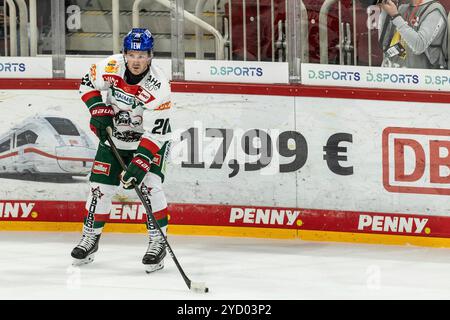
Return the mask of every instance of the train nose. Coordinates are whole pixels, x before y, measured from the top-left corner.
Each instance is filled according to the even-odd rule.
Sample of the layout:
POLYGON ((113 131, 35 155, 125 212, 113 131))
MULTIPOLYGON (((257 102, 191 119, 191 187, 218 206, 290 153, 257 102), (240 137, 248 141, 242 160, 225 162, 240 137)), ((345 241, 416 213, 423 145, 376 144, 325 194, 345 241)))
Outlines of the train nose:
POLYGON ((63 146, 61 147, 57 147, 55 151, 56 151, 57 160, 59 167, 64 171, 76 175, 85 175, 89 173, 94 159, 96 150, 88 148, 83 147, 69 146, 63 146))

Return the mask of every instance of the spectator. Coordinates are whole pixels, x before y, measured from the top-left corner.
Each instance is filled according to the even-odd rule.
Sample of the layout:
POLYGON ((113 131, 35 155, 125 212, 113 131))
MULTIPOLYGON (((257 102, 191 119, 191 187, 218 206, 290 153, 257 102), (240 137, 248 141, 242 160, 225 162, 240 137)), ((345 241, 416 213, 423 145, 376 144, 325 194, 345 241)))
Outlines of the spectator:
POLYGON ((397 4, 390 0, 383 0, 379 5, 382 11, 380 16, 379 25, 379 42, 383 50, 383 67, 418 68, 435 69, 447 69, 448 46, 447 41, 447 13, 443 6, 436 0, 409 0, 409 3, 402 4, 397 9, 397 4))

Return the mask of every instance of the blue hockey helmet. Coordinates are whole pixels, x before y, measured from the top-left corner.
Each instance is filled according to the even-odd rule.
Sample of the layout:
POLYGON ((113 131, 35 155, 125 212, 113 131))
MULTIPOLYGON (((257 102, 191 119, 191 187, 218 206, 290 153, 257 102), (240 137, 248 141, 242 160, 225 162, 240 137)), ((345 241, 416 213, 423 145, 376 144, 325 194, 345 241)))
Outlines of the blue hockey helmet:
POLYGON ((123 51, 124 53, 130 50, 143 51, 149 51, 149 52, 153 50, 153 44, 154 40, 152 34, 148 29, 142 28, 134 28, 124 37, 123 44, 123 51))

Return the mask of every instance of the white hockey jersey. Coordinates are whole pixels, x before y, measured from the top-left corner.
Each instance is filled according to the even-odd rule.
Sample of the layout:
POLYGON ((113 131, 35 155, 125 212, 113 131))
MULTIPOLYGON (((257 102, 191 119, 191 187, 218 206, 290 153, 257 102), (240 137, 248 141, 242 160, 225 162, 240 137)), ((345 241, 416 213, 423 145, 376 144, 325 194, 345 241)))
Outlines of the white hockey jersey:
POLYGON ((91 66, 90 71, 83 77, 80 87, 80 92, 82 99, 90 109, 104 103, 113 107, 115 116, 114 117, 113 140, 118 149, 129 150, 136 149, 141 139, 145 138, 149 140, 159 148, 166 142, 171 139, 170 117, 173 111, 173 106, 171 99, 170 83, 160 68, 154 65, 153 60, 149 71, 137 85, 128 85, 124 79, 126 68, 125 60, 122 54, 117 54, 109 57, 91 66))

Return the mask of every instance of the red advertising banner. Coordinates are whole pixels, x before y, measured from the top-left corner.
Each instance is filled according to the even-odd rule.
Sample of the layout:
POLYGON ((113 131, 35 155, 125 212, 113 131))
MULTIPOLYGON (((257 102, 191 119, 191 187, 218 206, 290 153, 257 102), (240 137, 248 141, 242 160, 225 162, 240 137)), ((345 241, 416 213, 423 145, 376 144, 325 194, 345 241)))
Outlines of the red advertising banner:
MULTIPOLYGON (((417 236, 424 237, 450 237, 450 218, 433 216, 363 212, 325 210, 290 208, 213 205, 183 204, 169 204, 170 225, 183 225, 221 227, 272 228, 280 229, 376 234, 417 236)), ((60 222, 68 222, 81 223, 83 219, 84 202, 52 201, 0 201, 0 224, 6 224, 11 221, 60 222)), ((145 209, 140 203, 114 203, 107 222, 112 223, 136 224, 145 222, 145 209)))

